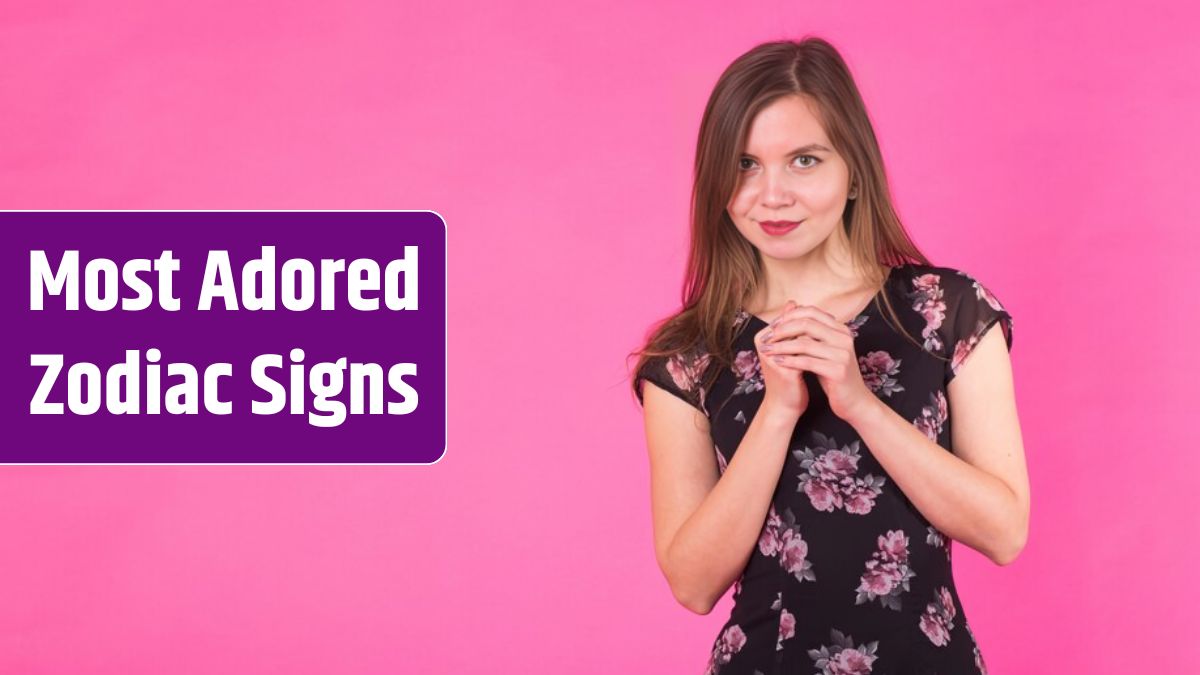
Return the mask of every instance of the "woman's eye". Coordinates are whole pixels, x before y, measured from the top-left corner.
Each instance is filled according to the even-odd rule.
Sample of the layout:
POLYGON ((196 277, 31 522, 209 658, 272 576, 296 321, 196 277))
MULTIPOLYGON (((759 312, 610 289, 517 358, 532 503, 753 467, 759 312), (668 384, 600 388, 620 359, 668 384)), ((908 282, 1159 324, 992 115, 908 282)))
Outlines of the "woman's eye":
MULTIPOLYGON (((799 160, 807 159, 812 161, 807 163, 801 163, 802 168, 811 168, 823 161, 814 156, 808 155, 800 155, 795 160, 799 160)), ((744 157, 739 160, 738 167, 740 171, 747 171, 753 168, 754 160, 744 157)))

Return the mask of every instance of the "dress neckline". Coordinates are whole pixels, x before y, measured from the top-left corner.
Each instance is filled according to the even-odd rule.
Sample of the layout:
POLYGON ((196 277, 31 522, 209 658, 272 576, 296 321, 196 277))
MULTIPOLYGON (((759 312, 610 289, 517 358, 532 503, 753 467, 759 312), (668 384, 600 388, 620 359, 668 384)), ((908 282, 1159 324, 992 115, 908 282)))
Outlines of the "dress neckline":
MULTIPOLYGON (((880 289, 868 300, 867 304, 856 313, 850 320, 843 322, 844 325, 850 325, 862 317, 870 312, 871 308, 876 306, 876 300, 886 292, 893 275, 893 273, 897 266, 890 266, 882 284, 880 289)), ((756 323, 762 325, 770 325, 768 322, 756 315, 749 312, 744 308, 740 308, 738 313, 742 316, 747 317, 751 323, 756 323)))

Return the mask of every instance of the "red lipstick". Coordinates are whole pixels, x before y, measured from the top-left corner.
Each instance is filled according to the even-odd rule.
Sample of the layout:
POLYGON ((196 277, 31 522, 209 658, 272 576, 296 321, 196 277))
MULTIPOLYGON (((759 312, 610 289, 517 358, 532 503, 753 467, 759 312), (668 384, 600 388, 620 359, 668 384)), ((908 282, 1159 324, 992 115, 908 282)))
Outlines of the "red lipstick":
POLYGON ((773 236, 781 236, 788 233, 798 227, 802 221, 760 221, 760 225, 765 232, 773 236))

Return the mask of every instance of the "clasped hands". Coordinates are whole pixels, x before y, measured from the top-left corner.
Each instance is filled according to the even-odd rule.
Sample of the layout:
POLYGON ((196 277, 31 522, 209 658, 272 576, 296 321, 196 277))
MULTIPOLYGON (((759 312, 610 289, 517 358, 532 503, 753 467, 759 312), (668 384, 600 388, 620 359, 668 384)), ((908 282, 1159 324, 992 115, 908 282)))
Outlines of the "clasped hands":
POLYGON ((801 305, 789 300, 783 313, 757 334, 755 340, 761 361, 767 357, 780 368, 795 372, 798 379, 803 371, 814 372, 829 401, 832 412, 842 419, 849 420, 875 401, 875 396, 863 381, 854 345, 854 335, 849 327, 818 307, 801 305))

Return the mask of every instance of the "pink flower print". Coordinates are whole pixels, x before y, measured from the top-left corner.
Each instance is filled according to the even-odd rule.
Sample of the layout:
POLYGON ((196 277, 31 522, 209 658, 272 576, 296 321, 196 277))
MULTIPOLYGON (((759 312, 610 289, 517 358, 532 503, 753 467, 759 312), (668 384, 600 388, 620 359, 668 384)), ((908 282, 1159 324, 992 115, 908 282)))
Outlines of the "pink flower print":
POLYGON ((781 612, 778 640, 777 641, 777 651, 782 650, 783 646, 783 641, 794 637, 795 631, 795 617, 784 608, 781 612))
POLYGON ((760 534, 758 545, 760 551, 764 556, 771 557, 775 556, 783 548, 783 542, 780 533, 783 528, 783 524, 782 520, 774 508, 772 504, 769 509, 768 516, 763 529, 760 534))
POLYGON ((943 607, 945 607, 950 618, 954 617, 956 613, 953 597, 948 588, 944 586, 939 588, 939 599, 943 607))
POLYGON ((904 531, 900 530, 889 531, 884 535, 880 536, 877 541, 880 552, 888 559, 900 562, 906 562, 908 558, 908 538, 904 531))
POLYGON ((865 314, 854 319, 846 324, 851 331, 854 338, 858 337, 859 333, 858 329, 866 323, 870 317, 865 314))
POLYGON ((790 509, 785 509, 782 519, 772 505, 769 509, 768 515, 759 539, 758 546, 761 553, 767 557, 779 556, 780 565, 787 571, 795 576, 798 581, 808 580, 816 581, 811 562, 807 560, 808 546, 802 537, 794 516, 790 509))
POLYGON ((780 612, 779 621, 779 627, 776 651, 782 650, 782 645, 783 641, 794 636, 795 632, 795 617, 782 607, 782 591, 777 591, 777 596, 769 608, 780 612))
POLYGON ((915 290, 909 295, 913 300, 912 308, 921 314, 926 323, 922 331, 925 349, 931 351, 940 351, 944 345, 937 331, 941 326, 945 318, 946 306, 943 297, 943 290, 940 284, 940 276, 935 273, 927 273, 915 277, 912 281, 915 290))
POLYGON ((975 637, 968 623, 964 619, 964 627, 972 640, 974 657, 976 666, 979 671, 980 675, 987 675, 987 667, 982 657, 975 637))
POLYGON ((977 322, 975 327, 969 336, 958 340, 951 358, 950 366, 953 374, 957 375, 964 362, 967 357, 978 343, 984 331, 985 321, 981 319, 977 322))
POLYGON ((912 283, 916 290, 926 295, 932 295, 939 287, 940 278, 938 274, 934 273, 927 273, 914 276, 912 283))
POLYGON ((843 650, 832 658, 828 666, 830 673, 839 675, 843 674, 852 675, 870 673, 872 664, 876 657, 869 657, 857 650, 843 650))
POLYGON ((700 407, 704 410, 706 393, 704 387, 698 387, 702 375, 711 361, 711 356, 706 352, 702 352, 694 358, 688 358, 681 354, 674 355, 667 361, 666 368, 674 383, 678 388, 684 391, 697 393, 700 407))
MULTIPOLYGON (((957 341, 951 359, 950 366, 953 374, 957 375, 962 364, 978 342, 984 327, 984 321, 980 320, 976 324, 970 335, 957 341)), ((964 272, 958 270, 958 274, 970 281, 977 300, 985 300, 992 309, 1002 312, 1006 311, 995 296, 977 280, 964 272)))
POLYGON ((842 508, 842 497, 835 484, 826 483, 818 478, 809 478, 804 482, 802 489, 808 496, 813 507, 820 511, 832 512, 836 508, 842 508))
POLYGON ((821 479, 829 481, 836 482, 843 477, 851 475, 857 471, 858 456, 841 450, 830 449, 815 460, 812 467, 821 479))
POLYGON ((881 493, 885 478, 869 475, 863 478, 854 478, 851 486, 841 488, 844 496, 843 504, 846 511, 858 515, 867 515, 875 505, 875 498, 881 493))
POLYGON ((852 636, 845 635, 836 629, 831 629, 832 644, 809 650, 808 655, 815 661, 815 667, 819 668, 821 675, 869 675, 877 658, 878 641, 855 646, 852 636))
POLYGON ((705 675, 716 675, 724 664, 729 663, 733 655, 739 652, 744 647, 747 638, 744 632, 737 624, 728 627, 720 636, 714 645, 705 675))
POLYGON ((751 378, 758 374, 760 370, 760 365, 755 357, 755 352, 752 350, 741 350, 737 354, 733 364, 733 370, 740 380, 746 380, 751 378))
POLYGON ((721 451, 718 446, 714 445, 714 449, 716 454, 719 470, 719 473, 723 475, 727 468, 727 461, 724 455, 721 451))
POLYGON ((805 579, 815 580, 812 570, 811 562, 807 560, 808 545, 801 537, 797 530, 787 529, 782 532, 784 542, 780 562, 784 569, 795 576, 799 582, 805 579))
POLYGON ((861 374, 864 382, 872 392, 886 396, 904 390, 895 377, 898 373, 901 360, 892 358, 886 351, 872 351, 858 359, 861 374))
POLYGON ((948 538, 931 524, 927 529, 926 543, 935 547, 944 548, 948 559, 950 556, 950 547, 948 538))
POLYGON ((761 366, 755 350, 739 350, 736 355, 732 366, 732 370, 736 376, 738 381, 732 394, 743 394, 766 389, 761 373, 761 366))
POLYGON ((938 620, 936 616, 928 610, 920 616, 920 629, 929 639, 935 646, 943 646, 948 643, 950 636, 945 624, 938 620))
POLYGON ((878 598, 884 607, 899 611, 901 607, 900 596, 901 592, 910 590, 909 582, 916 574, 908 567, 908 538, 903 530, 892 530, 877 538, 878 549, 867 562, 858 587, 855 605, 859 605, 878 598))
POLYGON ((918 418, 913 420, 913 424, 929 438, 936 443, 948 418, 948 404, 943 392, 939 389, 930 395, 930 405, 924 406, 918 418))
POLYGON ((798 461, 803 472, 799 478, 798 490, 805 493, 813 507, 819 511, 831 512, 838 508, 844 508, 847 512, 862 515, 869 513, 875 504, 875 499, 881 492, 886 479, 868 474, 860 478, 855 475, 858 470, 860 440, 856 440, 841 449, 833 439, 818 432, 812 432, 816 447, 793 450, 793 454, 798 461))
POLYGON ((895 565, 890 569, 885 568, 876 560, 869 560, 866 566, 866 572, 862 575, 858 589, 856 604, 861 604, 879 596, 889 596, 898 584, 898 579, 895 574, 895 565))
POLYGON ((958 371, 962 364, 978 342, 979 338, 977 337, 978 327, 967 339, 959 339, 956 343, 955 349, 951 361, 950 366, 953 374, 957 375, 958 371))
POLYGON ((920 619, 920 629, 930 640, 935 646, 945 646, 950 641, 950 632, 954 627, 953 622, 956 612, 953 597, 947 587, 943 586, 938 589, 934 602, 928 604, 920 619))
POLYGON ((690 359, 681 354, 675 354, 668 361, 666 367, 676 386, 685 391, 691 391, 698 382, 701 374, 710 362, 710 355, 706 352, 696 358, 690 359))
POLYGON ((958 274, 966 278, 971 281, 977 299, 985 300, 992 308, 998 311, 1004 311, 1004 309, 995 296, 977 280, 959 269, 958 274))

